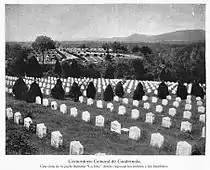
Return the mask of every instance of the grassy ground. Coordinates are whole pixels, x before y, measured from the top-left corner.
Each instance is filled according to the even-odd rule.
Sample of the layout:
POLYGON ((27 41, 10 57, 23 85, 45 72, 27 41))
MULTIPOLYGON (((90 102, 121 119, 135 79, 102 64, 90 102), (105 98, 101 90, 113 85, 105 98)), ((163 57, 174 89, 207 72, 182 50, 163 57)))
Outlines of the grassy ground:
MULTIPOLYGON (((18 111, 22 114, 24 118, 29 116, 37 123, 44 123, 48 130, 48 134, 45 138, 40 139, 34 134, 21 127, 24 125, 16 125, 10 120, 6 120, 6 135, 7 139, 6 146, 7 154, 31 154, 58 155, 69 154, 69 147, 70 141, 79 140, 84 147, 84 154, 88 155, 97 153, 98 152, 103 152, 107 154, 120 155, 174 155, 176 150, 176 145, 178 141, 186 141, 192 145, 194 150, 199 147, 200 154, 204 154, 204 149, 205 139, 201 139, 202 128, 206 124, 199 122, 199 113, 197 112, 197 108, 194 97, 193 99, 192 118, 188 121, 192 123, 192 132, 190 133, 180 131, 181 122, 187 120, 183 118, 183 114, 185 101, 182 101, 180 106, 177 110, 177 114, 172 118, 172 127, 168 129, 161 126, 162 118, 164 116, 168 116, 168 110, 172 105, 172 101, 170 101, 168 106, 165 107, 163 113, 155 113, 155 107, 158 104, 152 104, 151 110, 145 110, 143 107, 143 103, 141 100, 139 107, 137 108, 140 112, 140 117, 136 120, 132 120, 130 115, 131 109, 136 108, 130 104, 126 105, 127 114, 123 116, 117 114, 118 108, 121 102, 113 102, 115 107, 113 112, 108 111, 105 107, 101 109, 96 108, 96 100, 93 106, 87 106, 86 104, 76 103, 69 99, 61 101, 57 99, 58 105, 65 103, 68 107, 68 114, 63 114, 59 111, 52 111, 50 107, 45 107, 41 105, 33 104, 29 104, 23 101, 14 100, 13 96, 6 94, 6 107, 10 107, 13 109, 14 113, 18 111), (117 120, 121 123, 122 127, 128 128, 131 126, 138 126, 141 130, 141 137, 139 141, 134 141, 128 138, 128 133, 124 133, 120 135, 110 131, 110 122, 116 120, 117 120), (51 132, 59 130, 63 136, 64 144, 61 148, 55 149, 50 146, 51 132), (30 153, 20 152, 20 149, 16 151, 9 148, 15 145, 11 142, 14 140, 20 140, 18 135, 13 134, 26 134, 23 139, 27 144, 22 146, 26 151, 28 146, 32 146, 32 150, 30 153), (158 149, 149 146, 151 134, 155 132, 160 132, 164 137, 164 144, 162 148, 158 149), (105 124, 104 128, 95 127, 95 115, 103 115, 105 118, 105 124), (145 122, 145 114, 151 111, 155 114, 155 123, 151 125, 145 122), (91 116, 91 121, 87 123, 81 119, 81 113, 84 111, 89 111, 91 116), (70 108, 75 107, 78 109, 78 116, 75 118, 69 115, 70 108)), ((159 99, 157 103, 162 103, 159 99)), ((48 97, 50 101, 54 100, 48 97)), ((106 106, 106 102, 104 102, 104 106, 106 106)))

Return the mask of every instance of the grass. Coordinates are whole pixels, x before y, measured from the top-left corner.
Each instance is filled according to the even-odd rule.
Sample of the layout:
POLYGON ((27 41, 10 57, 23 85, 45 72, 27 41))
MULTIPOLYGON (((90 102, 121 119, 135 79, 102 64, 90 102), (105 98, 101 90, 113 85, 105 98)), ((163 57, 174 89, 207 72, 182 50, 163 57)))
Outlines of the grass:
MULTIPOLYGON (((192 123, 192 132, 181 132, 180 129, 181 122, 186 120, 183 119, 184 101, 182 101, 180 106, 177 110, 177 114, 173 117, 168 115, 168 110, 172 105, 172 101, 165 107, 163 113, 155 113, 155 105, 162 103, 159 99, 157 104, 152 104, 151 110, 145 110, 143 107, 143 102, 141 101, 138 108, 133 106, 130 104, 126 105, 126 115, 117 115, 118 107, 122 102, 113 102, 115 107, 113 112, 107 111, 106 106, 107 102, 104 102, 104 108, 100 109, 96 108, 96 100, 93 106, 87 106, 86 104, 76 103, 69 99, 67 100, 57 100, 58 106, 65 103, 68 107, 68 114, 63 114, 58 110, 52 111, 50 107, 45 107, 41 105, 34 104, 29 104, 24 101, 19 101, 14 99, 13 96, 6 94, 6 108, 11 107, 14 113, 18 111, 22 114, 23 118, 27 117, 31 117, 34 122, 39 123, 44 123, 48 130, 47 136, 40 140, 36 135, 22 128, 23 125, 14 125, 13 121, 9 120, 6 121, 7 130, 6 132, 7 140, 6 145, 13 140, 18 140, 19 140, 18 136, 14 139, 10 135, 15 133, 22 134, 18 131, 22 131, 27 137, 23 140, 24 146, 31 146, 32 150, 29 154, 46 155, 69 155, 69 146, 71 141, 76 140, 80 141, 84 148, 84 155, 91 155, 100 152, 113 155, 174 155, 176 151, 176 145, 178 141, 186 141, 194 147, 197 152, 202 150, 201 154, 205 154, 205 139, 201 139, 202 127, 206 125, 199 121, 199 113, 197 113, 195 99, 193 98, 192 118, 188 121, 192 123), (141 137, 138 141, 134 141, 128 138, 128 133, 124 133, 120 135, 110 131, 110 123, 115 120, 121 123, 122 127, 128 128, 131 126, 138 126, 141 130, 141 137), (51 136, 51 132, 59 130, 63 136, 64 141, 64 145, 58 149, 54 149, 50 144, 51 136), (151 133, 160 132, 164 137, 164 144, 162 148, 158 149, 149 146, 151 133), (172 127, 168 129, 161 126, 162 116, 168 116, 172 118, 172 127), (145 122, 145 114, 151 111, 155 114, 155 123, 151 125, 145 122), (102 115, 105 119, 105 123, 103 128, 95 126, 95 116, 102 115), (137 108, 140 112, 140 118, 132 121, 130 113, 132 108, 137 108), (81 118, 82 111, 89 111, 91 118, 90 122, 84 122, 81 118), (76 107, 78 110, 78 116, 75 118, 69 115, 71 107, 76 107)), ((15 153, 8 148, 6 154, 27 154, 27 152, 21 152, 17 149, 15 153)), ((51 102, 53 99, 48 97, 51 102)), ((9 144, 7 148, 12 147, 9 144)))

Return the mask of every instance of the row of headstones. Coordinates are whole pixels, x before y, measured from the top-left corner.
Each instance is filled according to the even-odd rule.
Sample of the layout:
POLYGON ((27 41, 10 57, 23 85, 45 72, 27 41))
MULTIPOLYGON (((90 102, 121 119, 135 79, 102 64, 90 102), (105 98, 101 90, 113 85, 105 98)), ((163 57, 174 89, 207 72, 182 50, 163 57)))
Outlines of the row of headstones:
MULTIPOLYGON (((176 151, 176 155, 191 155, 192 149, 192 147, 188 142, 184 141, 178 141, 177 144, 176 151)), ((69 154, 72 155, 80 155, 84 154, 84 148, 82 144, 78 141, 74 141, 70 142, 70 149, 69 154)), ((51 146, 57 148, 58 148, 63 145, 63 138, 62 134, 58 131, 53 131, 55 132, 51 132, 51 146)), ((155 133, 151 134, 150 146, 160 148, 163 146, 164 140, 164 136, 159 133, 155 133)), ((130 139, 139 140, 141 135, 141 130, 136 126, 132 126, 134 127, 130 127, 130 129, 122 128, 122 130, 129 132, 129 137, 130 139)), ((40 139, 44 138, 47 134, 47 129, 43 122, 41 123, 36 125, 36 134, 40 139)), ((13 118, 13 112, 11 108, 7 108, 6 111, 8 120, 9 119, 13 119, 14 117, 14 122, 19 125, 19 120, 21 119, 21 115, 20 112, 16 112, 13 118)), ((118 123, 120 122, 114 121, 112 122, 111 123, 111 131, 118 132, 116 133, 121 133, 121 124, 118 123)), ((29 117, 25 118, 24 119, 24 128, 29 129, 31 123, 33 123, 32 119, 29 117)), ((205 128, 204 126, 202 133, 203 137, 205 137, 205 128)))

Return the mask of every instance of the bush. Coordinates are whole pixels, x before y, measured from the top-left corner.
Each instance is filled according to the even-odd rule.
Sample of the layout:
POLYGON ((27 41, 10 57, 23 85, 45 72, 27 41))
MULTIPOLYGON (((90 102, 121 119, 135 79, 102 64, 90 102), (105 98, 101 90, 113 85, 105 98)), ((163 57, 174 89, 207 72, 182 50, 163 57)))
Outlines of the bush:
POLYGON ((41 65, 40 65, 37 60, 33 55, 28 61, 27 66, 27 70, 26 74, 28 77, 32 77, 39 78, 43 76, 42 69, 41 65))
POLYGON ((158 97, 161 99, 165 99, 168 94, 169 96, 169 93, 167 85, 163 82, 161 82, 157 90, 158 90, 158 97))
POLYGON ((55 85, 51 90, 51 94, 54 99, 58 99, 63 100, 65 95, 65 92, 62 86, 62 83, 60 79, 58 79, 55 85))
POLYGON ((39 86, 36 82, 33 82, 31 85, 30 89, 27 94, 26 99, 26 100, 28 103, 32 103, 35 102, 37 96, 39 96, 41 98, 41 102, 43 97, 41 90, 39 86))
POLYGON ((27 93, 28 89, 27 85, 25 83, 21 77, 17 80, 16 81, 12 89, 13 90, 13 94, 14 94, 16 99, 21 100, 25 100, 26 98, 27 93))
POLYGON ((142 96, 145 95, 144 88, 143 90, 143 85, 141 83, 140 81, 134 92, 133 96, 133 100, 142 100, 142 96))
POLYGON ((90 82, 87 88, 87 98, 90 98, 95 99, 96 91, 95 87, 94 86, 93 82, 90 82))
POLYGON ((103 97, 104 101, 113 101, 114 93, 112 88, 110 84, 106 87, 106 88, 104 92, 103 97))
POLYGON ((72 86, 68 95, 67 96, 71 98, 76 102, 79 100, 79 96, 82 96, 82 94, 80 90, 80 88, 76 82, 74 82, 72 86))
POLYGON ((122 98, 124 95, 124 91, 121 80, 120 82, 118 82, 115 88, 115 95, 117 95, 117 96, 122 98))

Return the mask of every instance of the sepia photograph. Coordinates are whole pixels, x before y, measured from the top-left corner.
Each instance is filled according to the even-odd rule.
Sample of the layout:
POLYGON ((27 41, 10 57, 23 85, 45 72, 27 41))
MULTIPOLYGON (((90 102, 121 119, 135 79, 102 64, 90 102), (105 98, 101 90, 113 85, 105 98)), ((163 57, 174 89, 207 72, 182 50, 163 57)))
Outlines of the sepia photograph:
POLYGON ((5 155, 92 155, 96 156, 125 155, 141 155, 202 156, 206 156, 206 18, 206 4, 146 4, 142 3, 94 4, 87 4, 5 4, 5 92, 5 155))

